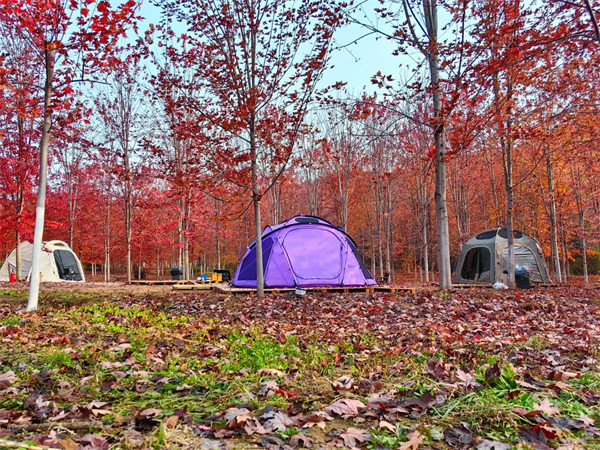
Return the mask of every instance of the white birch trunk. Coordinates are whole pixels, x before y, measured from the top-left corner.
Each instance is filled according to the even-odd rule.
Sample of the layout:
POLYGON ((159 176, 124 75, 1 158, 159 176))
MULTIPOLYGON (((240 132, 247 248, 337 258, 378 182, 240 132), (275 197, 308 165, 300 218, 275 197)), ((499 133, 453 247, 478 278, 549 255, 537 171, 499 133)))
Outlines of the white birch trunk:
POLYGON ((40 151, 39 182, 36 210, 36 219, 34 233, 32 262, 30 282, 30 289, 26 311, 37 311, 38 305, 40 278, 40 257, 42 249, 47 181, 48 152, 52 119, 52 101, 55 52, 54 48, 48 48, 55 43, 46 42, 44 51, 45 53, 45 65, 46 77, 44 91, 44 116, 43 127, 39 150, 40 151))

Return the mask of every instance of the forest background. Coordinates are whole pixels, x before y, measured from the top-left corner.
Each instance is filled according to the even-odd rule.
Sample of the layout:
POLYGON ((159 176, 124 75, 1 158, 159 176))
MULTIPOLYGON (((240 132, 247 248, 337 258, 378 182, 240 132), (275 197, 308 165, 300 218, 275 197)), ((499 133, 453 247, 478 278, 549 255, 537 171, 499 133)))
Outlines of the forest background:
MULTIPOLYGON (((52 110, 44 240, 63 239, 77 252, 94 279, 135 278, 143 273, 166 277, 171 266, 182 266, 186 278, 211 269, 234 269, 254 235, 257 202, 261 206, 260 225, 276 224, 296 214, 318 215, 342 227, 354 238, 372 273, 408 271, 421 281, 431 281, 438 267, 435 191, 437 160, 445 163, 451 265, 463 244, 474 233, 515 222, 513 226, 539 239, 555 277, 600 272, 600 176, 598 60, 600 39, 597 2, 535 2, 475 0, 443 2, 400 2, 352 5, 324 2, 259 2, 272 17, 279 34, 274 53, 258 54, 271 71, 256 88, 266 100, 257 123, 261 128, 253 155, 240 127, 242 113, 227 102, 245 92, 228 76, 230 65, 205 65, 218 46, 208 40, 211 18, 226 17, 219 8, 241 2, 203 2, 217 9, 195 8, 193 2, 157 2, 161 19, 154 25, 130 13, 137 5, 128 1, 126 10, 102 1, 28 2, 32 17, 46 17, 50 25, 77 16, 68 26, 101 27, 84 21, 89 17, 106 16, 105 28, 88 37, 91 43, 114 30, 119 43, 92 57, 83 44, 68 68, 59 66, 54 98, 44 109, 44 70, 31 39, 6 13, 2 16, 0 72, 0 253, 6 256, 19 241, 32 240, 35 221, 40 141, 48 108, 52 110), (372 67, 372 87, 344 86, 344 78, 328 89, 334 52, 348 52, 348 29, 358 41, 376 36, 391 50, 383 67, 372 67), (439 83, 431 82, 433 56, 439 63, 439 83), (278 7, 289 8, 277 23, 278 7), (390 61, 397 61, 398 70, 389 74, 390 61), (440 8, 439 20, 427 6, 440 8), (436 109, 431 100, 437 93, 440 107, 436 109)), ((244 23, 244 14, 218 22, 221 26, 244 23)))

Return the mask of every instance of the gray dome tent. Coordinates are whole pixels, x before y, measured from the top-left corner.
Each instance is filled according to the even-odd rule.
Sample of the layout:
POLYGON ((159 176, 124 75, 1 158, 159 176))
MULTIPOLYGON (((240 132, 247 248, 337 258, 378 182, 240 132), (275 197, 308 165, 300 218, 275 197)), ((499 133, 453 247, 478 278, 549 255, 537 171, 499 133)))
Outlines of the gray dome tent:
MULTIPOLYGON (((453 283, 458 284, 491 284, 502 280, 502 274, 504 270, 508 270, 508 237, 506 228, 498 228, 480 233, 470 239, 464 245, 459 256, 453 283)), ((548 272, 540 245, 534 238, 519 230, 513 230, 514 239, 515 267, 526 267, 530 272, 531 281, 541 283, 551 283, 548 272)))

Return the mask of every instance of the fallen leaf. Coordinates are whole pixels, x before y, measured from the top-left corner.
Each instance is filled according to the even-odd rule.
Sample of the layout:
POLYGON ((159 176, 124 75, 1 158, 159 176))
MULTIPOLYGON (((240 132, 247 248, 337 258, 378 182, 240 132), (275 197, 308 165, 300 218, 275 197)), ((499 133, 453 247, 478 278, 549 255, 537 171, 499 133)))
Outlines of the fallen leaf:
POLYGON ((287 416, 280 411, 275 414, 273 418, 268 420, 264 423, 264 427, 267 432, 278 431, 283 431, 289 426, 293 424, 292 420, 287 416))
POLYGON ((358 415, 358 408, 365 408, 365 405, 361 402, 357 400, 351 399, 341 399, 323 409, 328 413, 335 413, 339 415, 358 415))
POLYGON ((106 405, 108 404, 108 402, 94 401, 93 401, 88 404, 85 407, 91 410, 92 409, 97 408, 101 408, 106 405))
POLYGON ((473 437, 470 429, 470 425, 464 422, 460 422, 459 424, 451 429, 444 431, 444 437, 445 441, 451 446, 462 446, 469 445, 473 442, 473 437))
POLYGON ((540 404, 534 403, 534 410, 539 411, 549 416, 552 416, 560 412, 560 409, 553 406, 551 404, 548 398, 546 397, 545 397, 540 404))
POLYGON ((162 410, 153 408, 150 408, 143 410, 138 414, 141 416, 146 417, 150 417, 154 416, 155 417, 162 413, 164 411, 162 410))
POLYGON ((552 448, 547 445, 547 439, 543 431, 542 427, 537 426, 529 427, 530 426, 521 428, 521 441, 530 444, 534 445, 536 450, 549 450, 552 448))
POLYGON ((68 438, 61 439, 57 439, 58 443, 61 445, 64 450, 76 450, 79 446, 80 445, 71 439, 72 438, 66 437, 68 438))
POLYGON ((440 380, 449 376, 445 369, 443 361, 440 358, 437 362, 433 359, 429 359, 426 365, 427 372, 435 379, 440 380))
POLYGON ((326 421, 330 421, 335 420, 330 415, 323 411, 318 411, 313 413, 308 416, 308 420, 303 426, 303 428, 310 428, 315 425, 324 430, 326 426, 326 421))
POLYGON ((213 440, 207 439, 203 439, 200 449, 201 450, 218 450, 226 448, 224 443, 220 441, 213 440))
POLYGON ((468 383, 476 379, 470 374, 461 370, 459 367, 457 370, 457 378, 463 382, 466 383, 468 383))
POLYGON ((2 374, 0 374, 0 390, 4 390, 9 388, 14 382, 16 380, 16 376, 12 370, 10 370, 2 374))
POLYGON ((487 369, 485 373, 485 382, 489 384, 500 376, 500 370, 497 362, 495 364, 487 369))
POLYGON ((407 435, 407 441, 402 443, 400 446, 400 450, 418 450, 419 445, 423 443, 423 438, 421 434, 418 430, 415 430, 407 435))
POLYGON ((229 421, 237 417, 238 416, 242 415, 247 416, 245 415, 250 415, 250 411, 248 409, 244 408, 228 408, 225 412, 224 417, 223 417, 225 421, 229 421))
POLYGON ((479 445, 476 446, 477 450, 510 450, 511 446, 511 445, 506 443, 484 439, 483 439, 479 445))
POLYGON ((378 424, 378 428, 383 429, 385 429, 393 433, 397 432, 396 431, 396 427, 390 423, 384 420, 380 420, 378 424))
POLYGON ((258 394, 259 397, 270 397, 274 395, 275 393, 279 388, 279 386, 277 382, 273 380, 269 380, 262 383, 261 384, 261 388, 258 394))
POLYGON ((580 416, 576 419, 582 422, 586 427, 589 426, 594 426, 595 422, 593 419, 582 413, 580 413, 580 416))
POLYGON ((108 450, 110 445, 105 438, 99 435, 95 434, 88 434, 76 440, 80 444, 87 444, 95 450, 108 450))
POLYGON ((361 444, 371 439, 372 435, 365 430, 350 427, 346 432, 340 434, 339 436, 343 441, 346 446, 353 448, 357 447, 357 443, 361 444))
POLYGON ((349 390, 352 388, 354 381, 350 376, 344 375, 343 375, 336 380, 332 383, 333 387, 338 390, 349 390))
POLYGON ((130 446, 142 446, 145 442, 145 438, 143 434, 133 429, 125 429, 122 434, 123 434, 126 443, 130 446))
POLYGON ((311 448, 313 447, 313 443, 311 439, 305 435, 300 433, 294 435, 290 438, 289 445, 293 447, 311 448))
POLYGON ((172 416, 163 418, 162 423, 164 423, 166 428, 170 429, 175 427, 177 424, 179 420, 179 416, 174 415, 172 416))
POLYGON ((284 372, 281 371, 276 369, 268 368, 263 368, 258 371, 259 376, 264 377, 269 377, 267 376, 276 377, 283 377, 285 376, 284 372))

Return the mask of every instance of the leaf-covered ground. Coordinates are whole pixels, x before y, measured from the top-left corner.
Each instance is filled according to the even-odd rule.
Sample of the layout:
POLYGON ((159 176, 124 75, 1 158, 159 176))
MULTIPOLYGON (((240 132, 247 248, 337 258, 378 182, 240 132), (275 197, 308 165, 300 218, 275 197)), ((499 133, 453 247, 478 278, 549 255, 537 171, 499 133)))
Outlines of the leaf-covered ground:
POLYGON ((364 448, 368 449, 469 448, 505 450, 516 445, 522 448, 600 448, 600 423, 598 405, 600 398, 600 289, 566 288, 523 291, 459 290, 444 295, 427 288, 413 294, 324 294, 299 296, 273 295, 262 300, 249 296, 228 296, 211 293, 176 294, 166 288, 129 295, 123 290, 81 289, 77 292, 45 291, 39 312, 25 314, 26 293, 9 285, 0 286, 0 439, 0 447, 87 449, 131 448, 261 448, 274 449, 309 448, 364 448))

